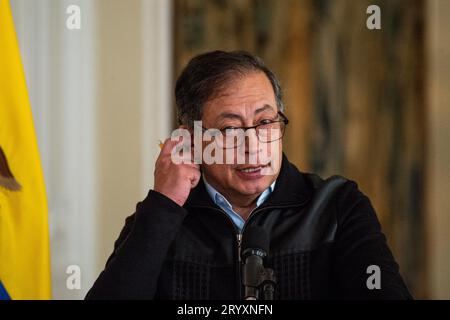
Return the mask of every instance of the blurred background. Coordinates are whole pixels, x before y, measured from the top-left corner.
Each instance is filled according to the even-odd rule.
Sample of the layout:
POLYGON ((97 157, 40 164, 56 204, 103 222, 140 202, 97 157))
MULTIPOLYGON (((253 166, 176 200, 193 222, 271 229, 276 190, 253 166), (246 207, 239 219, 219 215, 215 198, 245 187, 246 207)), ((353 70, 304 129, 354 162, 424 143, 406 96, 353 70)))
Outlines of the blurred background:
POLYGON ((158 140, 166 138, 177 123, 173 100, 173 88, 177 75, 192 56, 205 51, 243 49, 259 55, 280 78, 285 95, 286 113, 290 120, 284 144, 287 155, 302 171, 316 172, 325 177, 338 173, 355 180, 372 201, 407 284, 416 298, 435 299, 450 299, 450 108, 450 0, 80 0, 10 0, 24 66, 46 184, 49 209, 53 297, 57 299, 82 299, 104 266, 127 216, 133 213, 137 202, 143 199, 153 184, 153 165, 159 151, 158 140), (67 269, 71 265, 80 265, 82 278, 81 290, 71 290, 66 287, 67 269), (367 7, 375 4, 381 8, 381 30, 370 30, 366 27, 367 7), (71 30, 66 27, 68 5, 80 6, 81 28, 71 30))

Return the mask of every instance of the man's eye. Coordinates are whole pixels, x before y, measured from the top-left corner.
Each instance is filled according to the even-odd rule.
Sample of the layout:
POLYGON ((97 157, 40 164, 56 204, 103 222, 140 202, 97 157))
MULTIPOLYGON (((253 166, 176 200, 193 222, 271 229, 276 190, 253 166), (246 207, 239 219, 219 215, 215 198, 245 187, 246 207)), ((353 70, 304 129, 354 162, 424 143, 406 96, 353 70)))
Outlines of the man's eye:
POLYGON ((263 120, 262 120, 258 123, 262 125, 270 124, 274 122, 272 119, 265 119, 263 120))
POLYGON ((239 127, 230 126, 226 126, 228 127, 224 127, 224 128, 220 130, 222 131, 233 130, 237 130, 238 128, 239 127))

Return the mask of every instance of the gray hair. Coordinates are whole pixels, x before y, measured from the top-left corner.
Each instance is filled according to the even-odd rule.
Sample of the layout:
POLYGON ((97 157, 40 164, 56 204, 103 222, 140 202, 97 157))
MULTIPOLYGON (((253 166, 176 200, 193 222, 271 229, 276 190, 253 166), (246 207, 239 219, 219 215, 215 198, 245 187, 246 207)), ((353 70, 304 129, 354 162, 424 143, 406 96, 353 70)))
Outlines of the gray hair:
POLYGON ((244 51, 234 51, 230 52, 220 51, 212 51, 193 57, 184 69, 177 80, 175 88, 175 95, 179 124, 183 124, 193 128, 194 121, 201 120, 203 106, 205 102, 226 87, 229 83, 237 78, 245 76, 252 72, 259 71, 264 72, 268 78, 272 86, 274 93, 278 110, 284 111, 284 106, 282 100, 282 92, 280 83, 275 75, 264 63, 260 58, 244 51))

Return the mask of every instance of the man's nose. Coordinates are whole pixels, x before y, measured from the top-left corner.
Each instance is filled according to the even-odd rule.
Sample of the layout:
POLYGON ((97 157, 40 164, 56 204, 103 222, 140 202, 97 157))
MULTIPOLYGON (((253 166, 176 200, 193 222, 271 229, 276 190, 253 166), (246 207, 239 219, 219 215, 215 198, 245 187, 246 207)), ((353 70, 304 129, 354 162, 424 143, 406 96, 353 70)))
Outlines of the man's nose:
POLYGON ((255 129, 250 129, 246 131, 245 138, 245 147, 246 153, 250 154, 250 155, 254 154, 258 154, 260 149, 259 142, 256 131, 255 129))

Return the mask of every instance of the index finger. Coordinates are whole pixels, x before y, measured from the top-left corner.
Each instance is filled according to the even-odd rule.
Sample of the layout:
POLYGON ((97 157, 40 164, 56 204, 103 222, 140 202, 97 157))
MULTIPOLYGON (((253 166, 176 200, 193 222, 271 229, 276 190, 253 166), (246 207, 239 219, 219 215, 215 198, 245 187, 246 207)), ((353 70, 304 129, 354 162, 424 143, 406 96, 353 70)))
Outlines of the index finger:
POLYGON ((179 152, 182 148, 183 152, 187 149, 185 148, 191 147, 190 137, 190 133, 188 137, 186 135, 185 133, 184 135, 174 136, 165 140, 164 144, 162 146, 161 150, 161 154, 164 155, 171 154, 173 149, 174 148, 178 148, 177 152, 179 152))

